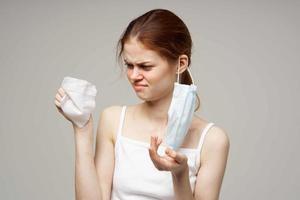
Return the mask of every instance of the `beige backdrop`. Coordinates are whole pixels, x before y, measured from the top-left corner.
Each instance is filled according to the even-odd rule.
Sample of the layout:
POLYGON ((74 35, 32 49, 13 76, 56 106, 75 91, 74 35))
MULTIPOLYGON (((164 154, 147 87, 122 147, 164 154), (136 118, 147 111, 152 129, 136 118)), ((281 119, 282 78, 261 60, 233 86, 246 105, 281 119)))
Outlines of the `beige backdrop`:
POLYGON ((93 115, 96 123, 102 109, 110 105, 133 104, 139 101, 125 78, 119 78, 120 71, 115 62, 115 46, 122 31, 133 18, 153 8, 164 8, 172 10, 182 18, 189 27, 194 43, 192 59, 192 71, 202 103, 201 116, 223 128, 228 132, 231 140, 230 154, 221 192, 221 199, 230 200, 270 199, 277 200, 299 198, 300 159, 297 154, 300 140, 299 89, 299 64, 300 6, 299 1, 273 1, 269 0, 227 1, 122 1, 118 2, 84 1, 17 1, 0 1, 0 87, 1 91, 0 150, 0 199, 7 200, 25 199, 32 200, 74 199, 74 142, 71 126, 56 110, 53 102, 55 94, 64 76, 71 76, 88 80, 96 85, 98 90, 97 105, 93 115))

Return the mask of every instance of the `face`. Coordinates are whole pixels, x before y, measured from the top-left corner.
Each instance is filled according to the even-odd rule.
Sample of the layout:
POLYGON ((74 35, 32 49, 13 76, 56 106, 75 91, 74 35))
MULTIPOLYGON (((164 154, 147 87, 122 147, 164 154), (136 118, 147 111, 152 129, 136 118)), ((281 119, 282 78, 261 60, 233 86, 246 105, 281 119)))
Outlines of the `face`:
POLYGON ((134 39, 132 39, 124 44, 124 49, 123 54, 124 62, 126 67, 127 77, 132 86, 136 93, 139 98, 147 101, 151 101, 159 99, 172 94, 174 83, 176 80, 176 66, 170 66, 166 60, 154 51, 145 48, 141 43, 134 39))

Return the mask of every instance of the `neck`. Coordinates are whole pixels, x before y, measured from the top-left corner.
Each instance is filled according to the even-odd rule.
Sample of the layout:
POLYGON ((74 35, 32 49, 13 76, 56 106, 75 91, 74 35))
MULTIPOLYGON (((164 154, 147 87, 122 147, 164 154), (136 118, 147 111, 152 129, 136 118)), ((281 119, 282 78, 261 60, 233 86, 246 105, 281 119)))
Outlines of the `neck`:
POLYGON ((141 104, 141 110, 142 114, 146 116, 150 121, 154 123, 166 125, 167 124, 168 116, 168 111, 172 98, 172 92, 171 92, 167 95, 166 96, 154 101, 146 101, 141 104))

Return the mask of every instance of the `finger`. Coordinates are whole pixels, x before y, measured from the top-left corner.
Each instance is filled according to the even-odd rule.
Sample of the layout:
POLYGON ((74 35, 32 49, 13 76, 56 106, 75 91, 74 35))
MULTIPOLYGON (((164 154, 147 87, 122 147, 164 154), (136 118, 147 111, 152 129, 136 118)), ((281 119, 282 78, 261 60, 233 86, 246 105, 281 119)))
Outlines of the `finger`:
POLYGON ((172 164, 176 163, 174 159, 166 156, 160 156, 157 151, 158 149, 159 144, 162 142, 162 139, 161 139, 156 136, 151 136, 151 144, 149 150, 149 154, 152 161, 156 168, 160 170, 168 170, 171 166, 172 164))
POLYGON ((166 156, 162 157, 161 157, 158 155, 154 156, 150 156, 151 159, 154 165, 158 170, 162 170, 165 171, 165 170, 169 171, 169 170, 174 163, 176 163, 173 158, 173 161, 170 160, 170 161, 166 158, 164 157, 166 156))
POLYGON ((56 106, 60 108, 61 106, 60 102, 59 101, 55 99, 54 103, 55 103, 56 106))
POLYGON ((159 147, 159 146, 162 142, 162 138, 157 138, 157 147, 159 147))
POLYGON ((170 156, 166 154, 162 157, 165 159, 169 162, 173 164, 178 164, 176 160, 170 156))
POLYGON ((182 163, 187 161, 187 157, 183 154, 176 152, 176 155, 174 159, 179 163, 182 163))
POLYGON ((176 152, 170 148, 168 146, 165 151, 166 153, 166 154, 175 159, 176 155, 176 152))
POLYGON ((61 102, 62 98, 58 92, 55 97, 55 99, 59 102, 61 102))
POLYGON ((164 163, 164 159, 159 155, 157 151, 158 149, 159 144, 162 142, 161 139, 158 138, 158 136, 151 136, 151 144, 149 150, 149 154, 151 159, 156 166, 160 166, 160 167, 165 165, 164 163))
POLYGON ((151 136, 151 140, 150 145, 156 152, 157 150, 159 145, 158 141, 159 143, 158 138, 158 136, 151 136))
POLYGON ((186 160, 186 156, 185 155, 175 151, 169 148, 167 148, 165 152, 166 152, 166 154, 173 158, 175 160, 179 163, 181 163, 185 161, 186 160))
POLYGON ((160 157, 160 159, 158 163, 159 163, 159 167, 160 166, 165 170, 170 171, 175 168, 176 168, 181 164, 179 163, 174 159, 171 157, 167 155, 162 156, 164 157, 160 157))
POLYGON ((149 153, 151 158, 155 159, 157 156, 157 150, 155 136, 151 136, 150 140, 150 144, 149 153))
POLYGON ((61 97, 65 96, 66 93, 65 93, 64 89, 60 87, 58 90, 58 94, 59 93, 61 97))

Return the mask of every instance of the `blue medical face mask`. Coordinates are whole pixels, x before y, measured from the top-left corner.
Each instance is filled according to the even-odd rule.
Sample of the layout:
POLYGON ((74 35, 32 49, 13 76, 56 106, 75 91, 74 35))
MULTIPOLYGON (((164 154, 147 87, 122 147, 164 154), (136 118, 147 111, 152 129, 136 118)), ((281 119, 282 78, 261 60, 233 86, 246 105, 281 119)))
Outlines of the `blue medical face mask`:
POLYGON ((177 81, 179 81, 179 67, 178 70, 177 80, 174 84, 173 96, 171 102, 168 112, 168 120, 165 137, 165 143, 170 147, 175 150, 176 150, 181 146, 189 128, 192 121, 193 116, 195 107, 196 97, 196 92, 197 88, 194 82, 191 74, 188 68, 187 69, 190 76, 192 80, 192 84, 190 85, 181 84, 177 81))

